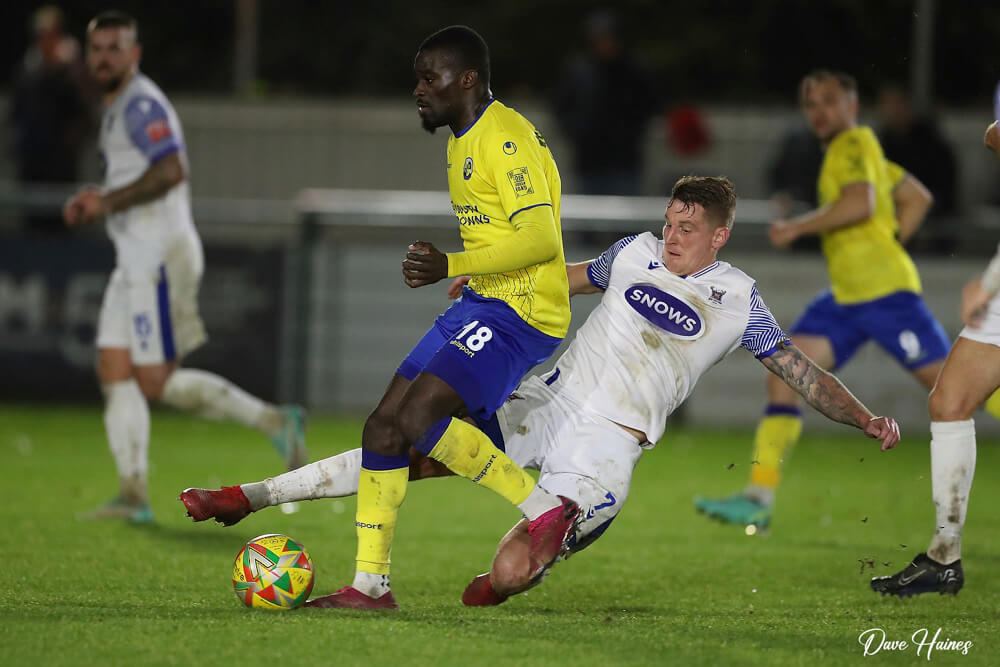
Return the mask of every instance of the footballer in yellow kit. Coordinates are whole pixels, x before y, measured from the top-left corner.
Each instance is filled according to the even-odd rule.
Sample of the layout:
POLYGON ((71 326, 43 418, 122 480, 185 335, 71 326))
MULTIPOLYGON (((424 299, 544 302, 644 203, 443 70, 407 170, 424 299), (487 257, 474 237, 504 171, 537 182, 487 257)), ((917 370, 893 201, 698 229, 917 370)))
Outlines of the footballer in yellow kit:
MULTIPOLYGON (((921 285, 915 266, 899 241, 904 221, 908 236, 916 229, 933 200, 917 179, 886 159, 872 129, 857 125, 858 98, 856 81, 847 74, 822 70, 807 75, 800 85, 800 101, 809 124, 826 150, 817 186, 820 207, 793 220, 776 221, 768 231, 773 246, 783 249, 803 235, 819 235, 832 286, 815 297, 789 331, 792 342, 824 369, 833 370, 847 362, 865 342, 873 340, 900 363, 926 388, 931 389, 950 347, 948 337, 920 297, 921 285)), ((701 512, 725 522, 747 525, 749 533, 769 525, 783 457, 800 436, 802 426, 798 394, 788 386, 768 380, 768 405, 756 432, 749 485, 742 492, 722 499, 696 498, 695 505, 701 512)))
POLYGON ((560 338, 566 335, 570 314, 559 214, 561 183, 557 167, 542 135, 519 113, 494 99, 490 101, 473 124, 449 139, 447 151, 448 182, 452 208, 458 219, 465 252, 448 254, 449 276, 473 275, 468 287, 479 297, 498 299, 508 304, 526 322, 543 333, 560 338), (555 255, 546 260, 534 264, 555 249, 555 255), (516 244, 504 241, 512 238, 518 232, 516 244))

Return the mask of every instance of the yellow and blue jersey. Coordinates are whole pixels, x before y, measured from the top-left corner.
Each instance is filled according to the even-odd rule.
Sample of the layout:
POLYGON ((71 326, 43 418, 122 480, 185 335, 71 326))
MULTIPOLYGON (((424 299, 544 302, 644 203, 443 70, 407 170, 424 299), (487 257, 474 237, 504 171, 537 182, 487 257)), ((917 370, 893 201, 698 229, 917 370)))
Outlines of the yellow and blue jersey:
MULTIPOLYGON (((554 159, 541 134, 519 113, 493 99, 470 126, 449 140, 447 150, 447 169, 451 204, 459 222, 465 253, 449 254, 449 275, 471 274, 470 288, 480 296, 504 301, 528 324, 547 335, 562 338, 566 334, 570 318, 568 287, 560 224, 561 181, 554 159), (554 252, 551 259, 512 270, 485 272, 470 258, 469 251, 484 251, 514 234, 521 226, 530 223, 554 252)), ((521 248, 506 251, 515 267, 518 254, 531 249, 521 248)))
POLYGON ((901 168, 887 161, 876 137, 870 128, 861 126, 850 129, 838 135, 828 147, 822 166, 818 184, 819 203, 822 207, 837 201, 844 186, 862 182, 871 184, 875 190, 875 205, 872 217, 858 223, 823 233, 821 237, 823 251, 827 261, 833 296, 838 304, 851 304, 871 301, 899 291, 921 292, 920 278, 912 261, 897 239, 897 221, 891 192, 906 174, 901 168))

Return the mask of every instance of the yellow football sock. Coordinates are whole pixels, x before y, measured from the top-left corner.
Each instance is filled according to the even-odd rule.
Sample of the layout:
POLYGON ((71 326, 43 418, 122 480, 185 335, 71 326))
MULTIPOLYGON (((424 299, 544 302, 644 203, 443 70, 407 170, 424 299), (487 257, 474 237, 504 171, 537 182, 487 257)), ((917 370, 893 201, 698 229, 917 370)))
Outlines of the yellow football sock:
POLYGON ((1000 419, 1000 389, 991 395, 987 400, 984 405, 985 410, 994 417, 1000 419))
POLYGON ((521 505, 535 487, 535 481, 518 465, 494 445, 488 436, 479 429, 464 421, 453 418, 440 439, 430 452, 430 457, 442 462, 451 470, 499 494, 515 505, 521 505))
POLYGON ((358 544, 356 562, 357 570, 377 574, 388 575, 390 568, 390 553, 399 508, 405 496, 409 471, 408 467, 398 469, 378 470, 361 469, 357 496, 356 529, 358 544))
POLYGON ((750 481, 751 484, 773 490, 779 485, 782 460, 785 454, 800 438, 802 427, 802 421, 800 416, 785 414, 767 415, 759 422, 755 435, 750 481))

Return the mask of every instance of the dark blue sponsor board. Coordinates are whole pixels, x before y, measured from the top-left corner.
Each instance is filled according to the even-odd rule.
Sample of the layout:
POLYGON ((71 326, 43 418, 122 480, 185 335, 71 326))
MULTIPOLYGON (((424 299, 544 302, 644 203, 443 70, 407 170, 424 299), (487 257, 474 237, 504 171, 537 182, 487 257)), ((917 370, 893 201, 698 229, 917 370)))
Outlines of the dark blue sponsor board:
POLYGON ((624 294, 627 303, 643 317, 658 327, 677 337, 688 338, 696 338, 703 333, 704 326, 698 312, 683 300, 654 286, 646 284, 633 284, 626 289, 624 294))
MULTIPOLYGON (((0 400, 98 400, 101 394, 94 370, 96 328, 101 299, 115 262, 113 247, 105 236, 48 238, 0 238, 0 400)), ((208 342, 185 359, 185 365, 218 372, 255 394, 269 400, 276 396, 283 267, 283 253, 279 250, 251 250, 237 246, 206 246, 206 268, 199 297, 200 311, 209 335, 208 342)))

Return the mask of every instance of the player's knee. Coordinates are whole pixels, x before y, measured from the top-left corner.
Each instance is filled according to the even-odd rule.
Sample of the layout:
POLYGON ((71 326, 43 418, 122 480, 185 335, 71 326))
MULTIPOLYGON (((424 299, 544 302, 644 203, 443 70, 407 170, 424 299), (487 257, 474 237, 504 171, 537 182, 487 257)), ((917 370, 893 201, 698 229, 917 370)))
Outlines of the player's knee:
POLYGON ((396 426, 409 447, 420 440, 435 422, 430 420, 428 411, 425 407, 411 401, 402 403, 395 416, 396 426))
POLYGON ((363 428, 362 441, 362 448, 387 456, 397 455, 406 451, 406 443, 396 426, 393 414, 384 408, 379 407, 368 417, 363 428))
POLYGON ((518 593, 528 588, 531 582, 531 573, 529 560, 525 557, 520 558, 506 557, 501 553, 495 558, 490 575, 491 584, 496 592, 505 596, 510 596, 518 593))
POLYGON ((139 385, 140 389, 147 400, 153 401, 158 400, 162 397, 168 376, 164 375, 147 373, 148 374, 137 374, 136 380, 139 385))
POLYGON ((939 385, 933 388, 928 398, 928 407, 931 420, 941 422, 966 420, 971 418, 977 406, 962 392, 944 389, 939 385))

